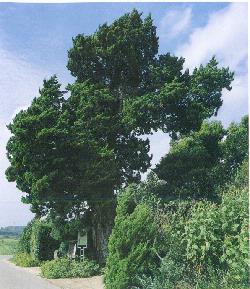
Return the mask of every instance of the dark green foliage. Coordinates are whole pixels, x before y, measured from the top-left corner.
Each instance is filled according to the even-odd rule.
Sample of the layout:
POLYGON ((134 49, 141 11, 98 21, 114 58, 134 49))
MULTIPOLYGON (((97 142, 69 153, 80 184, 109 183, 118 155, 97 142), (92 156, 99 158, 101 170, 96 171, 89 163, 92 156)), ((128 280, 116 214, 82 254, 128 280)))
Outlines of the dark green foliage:
POLYGON ((79 35, 73 39, 73 48, 68 51, 69 58, 68 67, 72 74, 80 82, 90 80, 94 83, 101 83, 113 89, 119 89, 120 87, 130 95, 132 91, 136 93, 140 87, 147 82, 150 65, 158 51, 158 39, 156 35, 156 29, 150 16, 142 20, 141 14, 134 10, 130 14, 126 14, 117 20, 109 26, 106 24, 99 26, 99 28, 93 35, 89 36, 79 35))
POLYGON ((30 255, 30 258, 36 260, 40 261, 49 260, 53 259, 53 254, 55 250, 59 248, 59 242, 53 238, 52 239, 51 233, 52 229, 50 225, 45 221, 37 220, 39 219, 34 219, 26 226, 19 240, 18 247, 18 253, 26 253, 23 255, 21 255, 21 260, 24 255, 24 259, 26 259, 26 256, 30 255))
POLYGON ((31 241, 31 255, 36 259, 40 261, 50 260, 53 259, 53 255, 55 250, 59 248, 59 242, 55 240, 51 237, 51 227, 45 222, 38 220, 36 220, 33 224, 32 228, 31 241))
POLYGON ((112 229, 115 213, 116 198, 115 191, 119 191, 126 183, 139 182, 141 173, 146 172, 150 165, 149 140, 142 140, 140 135, 159 130, 170 133, 173 138, 185 133, 199 129, 203 120, 216 114, 222 103, 221 97, 222 89, 231 89, 230 85, 233 79, 233 73, 227 68, 220 68, 214 57, 206 65, 196 68, 192 74, 187 71, 183 72, 184 59, 167 54, 158 55, 158 40, 151 16, 144 18, 138 11, 134 10, 118 19, 110 25, 105 24, 99 27, 96 32, 89 36, 79 35, 73 39, 73 46, 69 51, 68 68, 77 81, 68 87, 69 97, 65 99, 55 76, 45 81, 38 97, 34 99, 29 109, 19 112, 8 127, 12 135, 7 145, 8 158, 11 164, 6 173, 8 180, 16 182, 18 189, 27 194, 23 201, 30 204, 37 217, 50 215, 51 220, 62 220, 66 223, 75 220, 89 230, 92 251, 100 262, 104 262, 107 254, 107 241, 112 229))
POLYGON ((125 120, 135 129, 141 133, 149 133, 153 130, 161 129, 162 131, 167 132, 175 139, 180 134, 186 134, 191 131, 198 130, 202 124, 203 120, 217 114, 218 110, 222 104, 221 93, 223 87, 230 90, 230 84, 233 79, 233 75, 228 68, 219 69, 217 61, 213 57, 206 66, 201 66, 190 75, 188 71, 184 72, 180 77, 175 77, 173 80, 162 83, 161 87, 152 92, 147 93, 142 96, 126 100, 124 107, 125 120))
POLYGON ((117 109, 117 98, 106 88, 91 84, 88 82, 74 84, 70 86, 71 96, 68 103, 68 108, 71 118, 74 119, 74 129, 75 139, 81 154, 85 156, 85 163, 80 158, 78 163, 81 174, 78 181, 83 181, 79 184, 82 188, 82 190, 86 195, 89 191, 91 195, 84 197, 91 200, 92 191, 100 192, 100 196, 95 196, 97 199, 103 196, 102 187, 106 190, 106 197, 113 196, 112 191, 106 188, 119 188, 123 183, 127 183, 132 180, 137 181, 139 178, 139 171, 145 172, 149 165, 151 159, 148 155, 149 147, 148 141, 144 141, 135 137, 135 135, 128 130, 121 121, 121 117, 117 109))
POLYGON ((203 123, 200 130, 192 133, 177 140, 172 142, 169 153, 164 156, 154 170, 160 178, 166 181, 166 186, 163 197, 167 199, 192 197, 193 198, 207 198, 214 201, 218 196, 219 187, 223 186, 227 183, 231 181, 237 170, 241 165, 243 161, 248 155, 248 118, 246 115, 242 120, 240 124, 231 124, 227 130, 223 129, 222 124, 216 121, 203 123))
POLYGON ((130 187, 122 194, 118 203, 116 223, 109 244, 109 254, 105 277, 106 288, 120 289, 125 288, 158 289, 193 288, 247 288, 248 284, 248 214, 248 179, 247 160, 244 160, 237 174, 221 193, 221 202, 215 203, 205 200, 179 200, 169 201, 164 204, 151 194, 162 192, 164 185, 152 174, 149 181, 143 184, 130 187), (142 262, 135 257, 131 259, 128 257, 135 252, 147 253, 147 258, 142 262), (136 226, 135 218, 143 215, 145 219, 136 226), (150 246, 147 248, 139 246, 145 242, 145 237, 150 246), (144 214, 142 208, 146 208, 144 214), (146 262, 151 261, 149 266, 146 262), (133 234, 133 229, 137 232, 133 234))
POLYGON ((219 69, 215 58, 211 59, 207 66, 196 68, 191 76, 188 70, 182 73, 184 59, 172 56, 168 53, 157 57, 158 47, 158 40, 155 27, 150 16, 143 20, 140 13, 135 10, 131 14, 126 14, 109 26, 105 23, 91 36, 78 35, 73 41, 73 48, 69 50, 69 58, 68 67, 73 76, 77 77, 77 82, 84 82, 88 80, 96 84, 101 84, 110 89, 117 99, 117 108, 124 113, 124 122, 130 129, 142 134, 161 129, 174 135, 179 132, 183 133, 198 129, 204 119, 216 114, 222 104, 221 95, 222 88, 231 89, 230 85, 234 75, 226 68, 219 69))
POLYGON ((27 194, 23 201, 32 204, 32 211, 39 216, 46 213, 49 205, 59 195, 53 196, 58 192, 59 179, 64 181, 64 186, 69 185, 64 178, 66 171, 62 166, 65 155, 63 152, 66 134, 66 127, 60 127, 60 118, 63 101, 63 94, 60 90, 60 86, 55 76, 44 82, 44 86, 40 91, 40 96, 34 99, 31 105, 27 110, 19 112, 15 117, 13 121, 8 127, 12 134, 7 145, 8 157, 10 161, 11 165, 6 171, 6 175, 9 181, 15 181, 19 189, 27 194))
POLYGON ((227 130, 226 138, 222 145, 223 147, 224 169, 229 176, 233 176, 238 168, 242 164, 243 160, 248 157, 248 153, 249 147, 248 142, 249 138, 248 133, 248 116, 244 116, 239 124, 232 123, 227 130))
POLYGON ((155 253, 155 249, 160 241, 160 233, 157 232, 158 226, 153 222, 154 216, 152 204, 158 205, 154 196, 150 197, 151 192, 149 190, 155 186, 152 184, 146 183, 141 185, 143 187, 129 186, 120 196, 118 200, 117 213, 114 227, 109 242, 109 255, 107 261, 105 276, 105 288, 119 289, 128 288, 137 283, 136 276, 138 274, 152 274, 159 263, 159 259, 155 253), (140 194, 144 189, 146 189, 145 194, 140 194))
POLYGON ((32 221, 27 224, 27 225, 24 229, 19 239, 18 246, 18 251, 24 253, 28 253, 29 255, 31 251, 30 242, 31 244, 31 239, 32 229, 33 221, 32 221))
POLYGON ((219 163, 222 157, 222 150, 220 144, 225 134, 225 132, 220 122, 214 122, 216 121, 210 123, 206 122, 202 125, 201 129, 197 132, 192 133, 188 136, 174 142, 173 143, 169 152, 166 156, 162 158, 160 162, 156 167, 155 171, 160 179, 166 180, 166 188, 164 194, 166 198, 169 197, 204 197, 211 198, 215 197, 215 190, 220 183, 221 177, 218 172, 219 163))
POLYGON ((67 260, 69 259, 61 258, 63 259, 51 260, 53 261, 48 261, 42 264, 41 269, 42 276, 49 279, 68 278, 84 278, 92 276, 97 275, 101 272, 99 267, 95 262, 91 261, 85 259, 85 260, 81 262, 73 261, 67 260))

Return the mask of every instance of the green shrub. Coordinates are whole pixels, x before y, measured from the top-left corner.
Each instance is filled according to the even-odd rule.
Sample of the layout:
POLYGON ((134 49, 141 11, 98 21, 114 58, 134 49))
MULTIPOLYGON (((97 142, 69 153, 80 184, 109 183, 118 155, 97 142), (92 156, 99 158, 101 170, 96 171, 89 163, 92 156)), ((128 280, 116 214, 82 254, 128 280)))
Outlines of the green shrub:
POLYGON ((210 267, 209 266, 207 274, 203 275, 197 275, 193 287, 189 287, 191 288, 200 289, 245 289, 249 288, 248 284, 244 284, 242 283, 240 284, 229 279, 227 275, 224 270, 216 269, 210 267))
POLYGON ((157 268, 159 261, 155 249, 159 240, 157 237, 158 228, 154 221, 153 210, 149 203, 152 200, 141 202, 137 199, 138 195, 137 188, 136 186, 131 186, 118 198, 117 214, 113 230, 109 240, 109 255, 107 261, 105 275, 105 289, 125 289, 129 288, 137 283, 136 278, 137 274, 144 274, 148 275, 153 273, 157 268))
POLYGON ((44 221, 39 220, 35 220, 33 223, 30 243, 31 249, 30 247, 30 252, 32 256, 36 259, 41 260, 39 261, 44 261, 53 259, 53 255, 55 250, 59 248, 59 242, 55 240, 51 237, 51 226, 44 221))
POLYGON ((163 262, 161 267, 157 273, 152 277, 146 277, 140 278, 140 286, 132 288, 135 289, 246 289, 250 287, 245 284, 236 284, 229 281, 226 276, 224 271, 220 270, 215 270, 209 266, 208 274, 204 275, 194 275, 192 271, 187 272, 183 266, 176 266, 176 264, 167 262, 163 262))
POLYGON ((69 260, 66 258, 60 258, 62 259, 58 259, 50 261, 44 262, 41 267, 41 273, 43 277, 50 279, 65 278, 69 278, 70 270, 70 260, 69 260))
POLYGON ((76 261, 71 263, 70 273, 70 277, 77 278, 84 278, 92 276, 97 275, 100 273, 100 266, 93 261, 85 260, 81 262, 76 262, 76 261))
POLYGON ((18 250, 19 252, 30 253, 31 250, 30 245, 32 230, 33 221, 32 221, 27 224, 27 225, 24 229, 19 239, 18 246, 18 250))
POLYGON ((236 173, 235 177, 233 181, 233 185, 237 188, 247 188, 249 183, 249 161, 247 157, 242 163, 240 167, 238 169, 236 173))
POLYGON ((51 226, 47 222, 42 220, 37 219, 31 221, 25 228, 19 240, 18 248, 18 252, 30 254, 33 258, 40 261, 44 261, 53 259, 53 254, 55 250, 59 248, 59 242, 51 237, 51 226))
MULTIPOLYGON (((199 202, 193 205, 189 216, 186 220, 184 234, 179 238, 180 242, 176 241, 178 246, 169 246, 169 251, 165 259, 169 261, 165 264, 173 264, 173 268, 178 272, 178 268, 184 267, 185 269, 181 279, 176 278, 171 287, 171 284, 166 285, 166 288, 171 288, 178 285, 182 288, 211 289, 224 288, 222 289, 244 288, 248 288, 249 280, 248 241, 248 193, 246 188, 238 189, 231 186, 230 190, 224 193, 221 204, 214 204, 207 201, 199 202), (183 249, 185 249, 181 265, 179 256, 183 254, 183 249), (173 251, 180 253, 178 257, 173 251)), ((154 276, 151 283, 149 278, 143 278, 144 282, 148 281, 149 287, 144 284, 141 288, 156 288, 165 282, 169 282, 168 273, 172 271, 163 271, 161 269, 154 276)), ((175 223, 171 226, 171 230, 167 229, 166 233, 171 235, 173 241, 178 232, 182 232, 183 223, 180 218, 180 228, 178 228, 178 219, 175 217, 175 223)), ((165 228, 169 228, 166 221, 165 228)))
POLYGON ((205 200, 201 201, 191 200, 177 200, 168 202, 163 205, 159 200, 152 195, 152 191, 157 191, 158 186, 157 182, 130 186, 118 197, 117 215, 114 228, 109 241, 109 254, 106 267, 105 278, 106 289, 123 289, 127 288, 158 289, 184 288, 209 289, 222 288, 220 289, 247 288, 248 284, 248 272, 249 268, 248 257, 248 192, 245 179, 248 178, 248 171, 244 162, 242 167, 238 171, 235 181, 231 181, 220 194, 221 198, 219 203, 215 203, 205 200))
POLYGON ((50 279, 69 278, 83 278, 92 276, 96 275, 100 273, 100 271, 99 264, 98 266, 95 262, 91 261, 85 259, 83 262, 71 261, 69 259, 65 258, 61 258, 55 260, 44 262, 41 267, 41 272, 43 277, 50 279))
POLYGON ((229 282, 238 286, 243 284, 243 285, 247 286, 249 281, 249 264, 248 221, 248 192, 247 188, 240 190, 235 190, 229 193, 224 195, 223 200, 221 206, 221 216, 223 236, 224 236, 222 245, 223 253, 220 259, 221 263, 226 267, 227 271, 227 278, 229 282))
POLYGON ((142 278, 138 278, 139 282, 140 285, 138 287, 134 287, 134 289, 141 289, 139 288, 148 289, 168 289, 183 288, 188 285, 184 280, 184 277, 186 273, 185 268, 183 265, 179 264, 177 265, 174 261, 169 258, 163 258, 161 266, 154 276, 145 276, 142 278))
POLYGON ((186 248, 186 258, 190 265, 194 267, 197 272, 203 272, 208 264, 219 264, 219 259, 222 254, 222 243, 223 233, 221 229, 222 225, 220 217, 220 213, 217 205, 206 201, 207 202, 198 202, 198 204, 193 207, 191 217, 187 222, 185 228, 185 233, 183 236, 183 243, 186 248))
POLYGON ((17 265, 23 267, 35 267, 40 265, 40 264, 39 260, 35 259, 34 257, 27 253, 17 253, 12 259, 13 262, 17 265))
POLYGON ((235 189, 231 187, 231 191, 227 192, 223 195, 221 204, 217 205, 207 202, 200 202, 193 208, 191 217, 186 224, 184 238, 186 241, 186 252, 187 262, 190 262, 198 272, 204 271, 209 264, 215 268, 222 269, 230 272, 231 279, 236 279, 241 282, 246 282, 248 267, 247 263, 248 255, 247 225, 248 215, 248 193, 246 189, 235 189))

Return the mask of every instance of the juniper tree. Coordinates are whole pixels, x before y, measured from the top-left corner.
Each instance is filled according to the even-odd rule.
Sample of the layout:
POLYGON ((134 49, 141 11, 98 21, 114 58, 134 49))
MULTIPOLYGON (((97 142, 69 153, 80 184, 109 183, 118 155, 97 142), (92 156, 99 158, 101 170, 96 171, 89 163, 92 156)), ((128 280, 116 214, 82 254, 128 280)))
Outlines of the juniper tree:
POLYGON ((73 46, 68 53, 68 67, 76 82, 68 86, 70 98, 64 99, 56 77, 45 82, 39 97, 35 99, 27 110, 20 112, 9 126, 12 135, 7 147, 9 160, 11 164, 7 172, 8 179, 16 182, 19 189, 27 194, 25 201, 32 204, 32 209, 38 213, 49 214, 67 220, 77 219, 83 215, 89 220, 91 239, 98 261, 104 261, 107 251, 107 242, 113 225, 115 206, 116 191, 126 184, 140 181, 140 175, 150 167, 149 140, 140 138, 145 134, 150 134, 159 130, 168 133, 174 138, 199 129, 204 119, 215 115, 222 104, 222 89, 231 89, 230 85, 233 79, 233 73, 227 68, 219 68, 216 59, 212 58, 207 65, 195 68, 193 72, 183 71, 184 58, 179 58, 168 54, 158 55, 158 37, 150 15, 144 19, 138 11, 134 10, 110 24, 101 25, 93 35, 77 35, 73 40, 73 46))

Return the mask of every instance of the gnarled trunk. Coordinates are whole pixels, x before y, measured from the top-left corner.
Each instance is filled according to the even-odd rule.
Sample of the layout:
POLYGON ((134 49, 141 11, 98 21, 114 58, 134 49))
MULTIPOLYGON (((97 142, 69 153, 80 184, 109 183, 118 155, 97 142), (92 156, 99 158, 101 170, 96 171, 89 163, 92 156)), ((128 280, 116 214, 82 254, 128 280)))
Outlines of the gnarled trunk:
POLYGON ((107 257, 108 251, 108 240, 113 228, 115 215, 115 199, 112 200, 101 202, 96 203, 91 206, 91 222, 92 226, 90 234, 91 234, 91 238, 93 257, 100 263, 105 263, 107 257))

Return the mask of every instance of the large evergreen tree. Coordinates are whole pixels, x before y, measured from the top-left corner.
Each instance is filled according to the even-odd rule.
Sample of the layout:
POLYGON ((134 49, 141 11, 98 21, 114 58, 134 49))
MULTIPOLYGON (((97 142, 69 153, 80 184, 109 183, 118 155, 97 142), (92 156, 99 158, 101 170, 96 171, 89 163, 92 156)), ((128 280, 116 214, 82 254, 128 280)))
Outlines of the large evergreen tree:
POLYGON ((104 24, 91 36, 79 35, 73 39, 73 46, 69 51, 68 68, 76 79, 75 83, 69 86, 70 97, 65 100, 55 77, 45 82, 39 96, 26 111, 20 112, 9 126, 12 136, 7 146, 8 154, 11 165, 7 171, 8 180, 16 182, 19 189, 27 194, 26 200, 38 214, 49 214, 55 218, 60 217, 65 221, 84 217, 89 220, 91 242, 96 253, 96 258, 103 262, 106 255, 107 241, 113 225, 115 201, 115 192, 125 184, 139 181, 141 173, 145 172, 150 165, 149 140, 142 140, 141 135, 160 130, 169 133, 174 138, 198 129, 204 120, 216 114, 222 104, 221 93, 223 88, 231 89, 230 85, 233 79, 233 73, 227 68, 219 68, 214 57, 207 65, 195 69, 192 73, 183 70, 184 59, 172 56, 170 54, 158 55, 158 37, 150 15, 143 19, 141 14, 135 10, 123 16, 110 25, 104 24))

